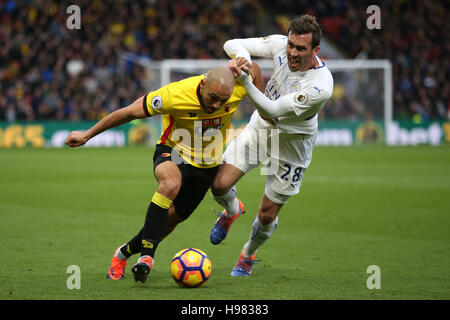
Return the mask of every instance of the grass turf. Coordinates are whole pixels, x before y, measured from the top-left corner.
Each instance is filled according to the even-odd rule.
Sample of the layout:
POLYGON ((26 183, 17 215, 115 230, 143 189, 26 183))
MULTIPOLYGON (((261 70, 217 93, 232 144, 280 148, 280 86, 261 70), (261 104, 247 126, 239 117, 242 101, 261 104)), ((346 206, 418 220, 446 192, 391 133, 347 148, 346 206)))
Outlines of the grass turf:
POLYGON ((129 268, 137 258, 131 257, 124 281, 110 281, 104 278, 114 250, 135 235, 143 223, 147 206, 157 186, 152 171, 153 148, 10 149, 0 150, 0 229, 1 249, 0 299, 156 299, 160 300, 227 299, 450 299, 450 283, 450 147, 416 147, 316 147, 311 166, 304 175, 301 193, 290 200, 280 213, 279 227, 271 239, 260 249, 257 258, 262 260, 249 278, 233 278, 229 275, 248 236, 264 187, 265 178, 256 169, 238 183, 238 192, 246 207, 247 213, 239 218, 222 244, 214 247, 209 241, 209 234, 216 217, 210 208, 220 209, 208 194, 195 213, 160 244, 155 259, 155 266, 146 284, 135 283, 129 268), (187 247, 197 247, 207 252, 213 263, 213 275, 202 288, 182 289, 170 278, 169 269, 171 259, 176 252, 187 247), (65 284, 69 276, 65 271, 69 265, 78 265, 81 271, 81 290, 69 290, 65 284), (378 265, 381 271, 381 290, 369 290, 365 284, 370 275, 365 271, 369 265, 378 265))

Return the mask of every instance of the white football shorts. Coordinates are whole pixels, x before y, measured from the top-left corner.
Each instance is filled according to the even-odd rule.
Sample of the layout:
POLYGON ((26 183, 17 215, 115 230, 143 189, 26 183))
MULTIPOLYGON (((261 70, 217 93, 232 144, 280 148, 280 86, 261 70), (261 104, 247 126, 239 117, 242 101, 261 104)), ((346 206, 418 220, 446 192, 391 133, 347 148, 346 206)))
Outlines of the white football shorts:
POLYGON ((276 203, 282 204, 286 203, 290 196, 299 193, 304 172, 311 162, 313 149, 316 141, 317 134, 309 135, 278 132, 273 125, 269 125, 265 121, 266 125, 262 126, 248 125, 237 138, 232 141, 226 149, 223 155, 223 161, 237 168, 246 173, 262 164, 261 173, 267 176, 266 181, 265 193, 268 198, 276 203))

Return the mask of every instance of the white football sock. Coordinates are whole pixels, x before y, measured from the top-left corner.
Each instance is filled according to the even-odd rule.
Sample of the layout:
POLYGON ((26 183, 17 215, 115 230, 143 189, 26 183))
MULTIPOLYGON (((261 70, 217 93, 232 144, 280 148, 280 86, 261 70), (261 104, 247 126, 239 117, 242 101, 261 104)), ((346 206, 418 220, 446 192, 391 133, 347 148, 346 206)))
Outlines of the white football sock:
POLYGON ((213 194, 213 197, 217 203, 221 205, 226 211, 228 216, 234 215, 239 213, 239 202, 237 196, 237 192, 235 186, 233 186, 225 195, 221 196, 214 196, 213 194))
POLYGON ((265 225, 262 224, 257 215, 252 224, 252 228, 249 240, 243 247, 243 252, 245 257, 249 257, 255 254, 260 246, 263 245, 266 240, 269 239, 276 229, 278 224, 278 215, 274 221, 269 224, 265 225))
POLYGON ((120 249, 124 246, 128 245, 126 244, 125 244, 119 248, 119 251, 118 249, 115 255, 118 259, 119 257, 119 260, 127 260, 128 258, 122 253, 120 249))

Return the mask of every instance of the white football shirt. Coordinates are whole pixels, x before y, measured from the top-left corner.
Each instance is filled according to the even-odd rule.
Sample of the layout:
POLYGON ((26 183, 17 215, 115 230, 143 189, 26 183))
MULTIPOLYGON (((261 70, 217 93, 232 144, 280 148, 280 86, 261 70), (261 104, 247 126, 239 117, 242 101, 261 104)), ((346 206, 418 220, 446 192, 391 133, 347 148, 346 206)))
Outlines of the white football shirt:
MULTIPOLYGON (((287 36, 281 35, 273 35, 261 38, 234 39, 226 42, 224 48, 229 57, 234 58, 242 57, 247 59, 251 64, 251 56, 255 56, 268 58, 272 58, 274 63, 274 70, 270 79, 266 86, 264 94, 271 100, 277 100, 279 97, 288 95, 293 97, 289 101, 291 107, 294 112, 289 115, 279 117, 275 126, 283 132, 309 134, 313 134, 317 132, 318 125, 317 114, 331 96, 333 91, 333 78, 331 73, 322 60, 317 57, 318 67, 304 71, 291 72, 288 66, 286 50, 287 40, 287 36)), ((251 121, 264 121, 255 110, 251 121)))

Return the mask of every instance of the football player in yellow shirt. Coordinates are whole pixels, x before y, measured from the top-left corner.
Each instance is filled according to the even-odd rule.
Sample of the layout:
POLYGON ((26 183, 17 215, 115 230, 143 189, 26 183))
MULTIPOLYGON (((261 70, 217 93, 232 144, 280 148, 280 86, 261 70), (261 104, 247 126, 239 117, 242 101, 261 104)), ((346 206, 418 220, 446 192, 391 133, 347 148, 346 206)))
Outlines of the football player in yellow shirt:
MULTIPOLYGON (((210 187, 222 160, 221 154, 225 143, 226 129, 230 128, 230 121, 232 114, 246 95, 246 90, 236 81, 231 71, 225 67, 214 67, 205 75, 196 76, 169 84, 138 99, 131 104, 108 115, 86 131, 72 131, 66 140, 66 144, 72 147, 82 146, 93 137, 104 131, 133 120, 161 114, 163 119, 163 129, 153 157, 155 177, 158 183, 158 189, 154 194, 148 208, 144 225, 140 232, 127 243, 121 246, 115 251, 106 278, 116 280, 124 278, 124 272, 129 256, 140 253, 138 261, 132 268, 135 281, 145 282, 153 266, 155 251, 160 241, 174 229, 176 225, 189 217, 199 204, 210 187)), ((255 62, 251 71, 254 84, 262 91, 263 86, 262 73, 255 62)))

